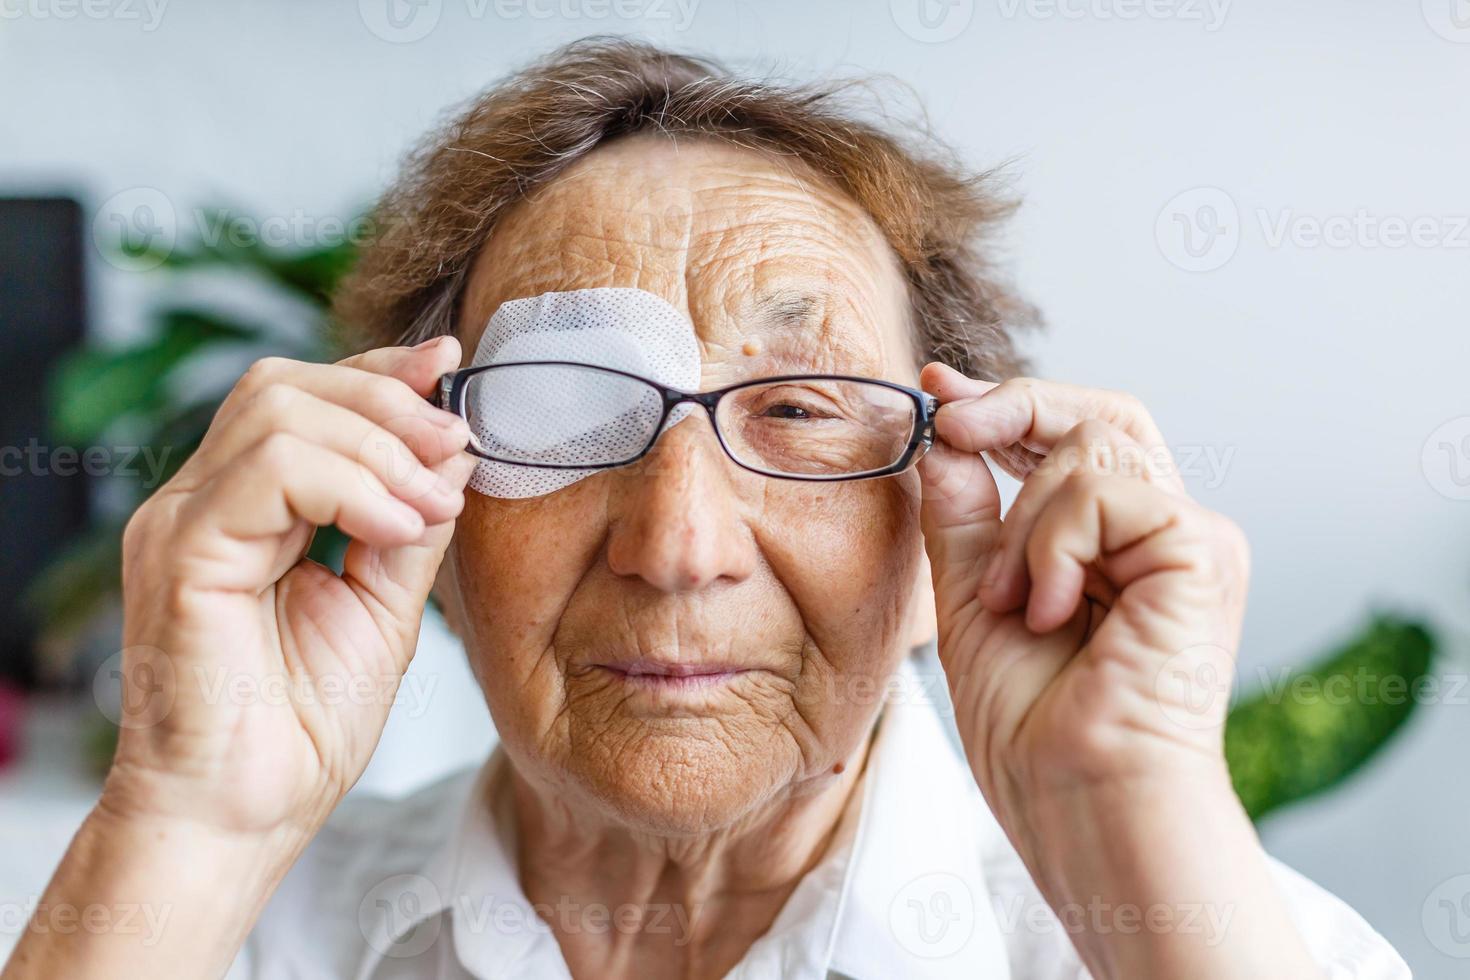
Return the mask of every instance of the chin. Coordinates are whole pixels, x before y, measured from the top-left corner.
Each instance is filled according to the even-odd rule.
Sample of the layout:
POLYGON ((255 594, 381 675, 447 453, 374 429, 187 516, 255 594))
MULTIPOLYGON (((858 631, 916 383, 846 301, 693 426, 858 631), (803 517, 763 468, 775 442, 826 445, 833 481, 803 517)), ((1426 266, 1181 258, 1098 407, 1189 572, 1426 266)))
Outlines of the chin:
POLYGON ((795 744, 783 730, 733 733, 726 724, 638 723, 638 731, 608 732, 596 739, 599 749, 574 753, 570 775, 589 803, 615 822, 637 832, 666 838, 708 834, 730 827, 780 793, 796 774, 799 759, 795 744))

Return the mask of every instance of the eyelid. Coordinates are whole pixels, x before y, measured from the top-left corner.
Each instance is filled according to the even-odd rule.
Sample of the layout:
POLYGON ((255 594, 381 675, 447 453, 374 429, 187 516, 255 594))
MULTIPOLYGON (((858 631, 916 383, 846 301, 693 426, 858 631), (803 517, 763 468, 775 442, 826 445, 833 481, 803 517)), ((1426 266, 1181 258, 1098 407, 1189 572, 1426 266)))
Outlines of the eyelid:
MULTIPOLYGON (((831 393, 814 387, 824 379, 815 378, 807 381, 786 381, 760 386, 753 386, 751 391, 763 396, 769 393, 779 398, 786 389, 794 389, 800 394, 807 394, 816 400, 820 400, 830 407, 832 411, 851 416, 851 410, 831 393)), ((829 382, 835 386, 840 386, 840 382, 829 382)))

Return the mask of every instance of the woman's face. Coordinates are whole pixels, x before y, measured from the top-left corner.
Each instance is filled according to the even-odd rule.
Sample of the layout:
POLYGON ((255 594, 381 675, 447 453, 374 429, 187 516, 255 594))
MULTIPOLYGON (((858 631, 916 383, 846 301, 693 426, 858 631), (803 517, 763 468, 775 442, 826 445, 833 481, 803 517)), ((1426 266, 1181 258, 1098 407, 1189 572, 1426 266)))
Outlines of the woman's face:
MULTIPOLYGON (((470 493, 439 585, 451 622, 462 637, 505 745, 522 776, 623 825, 652 833, 685 835, 729 826, 762 804, 821 785, 859 749, 893 670, 910 643, 923 638, 921 546, 916 475, 828 484, 770 479, 739 468, 722 453, 706 415, 697 412, 664 433, 646 458, 535 499, 505 500, 470 493), (680 669, 723 672, 704 677, 659 676, 680 669)), ((468 353, 501 302, 550 291, 633 286, 660 296, 690 318, 700 340, 704 389, 781 373, 843 373, 914 382, 908 303, 898 264, 869 217, 811 170, 719 142, 636 137, 602 147, 507 215, 477 258, 465 297, 459 334, 468 353)))

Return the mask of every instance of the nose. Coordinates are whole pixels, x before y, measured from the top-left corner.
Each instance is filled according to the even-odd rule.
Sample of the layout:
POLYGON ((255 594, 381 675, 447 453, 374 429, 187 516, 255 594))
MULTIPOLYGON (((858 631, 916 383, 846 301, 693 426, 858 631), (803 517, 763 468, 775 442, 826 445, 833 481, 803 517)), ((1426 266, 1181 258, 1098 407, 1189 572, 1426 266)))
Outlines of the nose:
POLYGON ((708 421, 698 412, 663 433, 647 456, 632 466, 616 472, 607 554, 610 569, 619 576, 637 577, 663 592, 693 592, 720 581, 737 582, 747 578, 756 567, 755 540, 741 516, 738 497, 729 472, 734 469, 719 447, 708 421))

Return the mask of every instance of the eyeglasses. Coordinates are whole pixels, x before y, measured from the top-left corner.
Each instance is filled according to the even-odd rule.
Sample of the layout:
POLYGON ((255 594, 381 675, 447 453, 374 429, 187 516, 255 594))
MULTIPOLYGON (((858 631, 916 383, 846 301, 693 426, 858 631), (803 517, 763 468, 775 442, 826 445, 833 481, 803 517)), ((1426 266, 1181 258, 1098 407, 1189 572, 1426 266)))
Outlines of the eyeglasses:
POLYGON ((932 445, 938 400, 925 392, 882 380, 838 375, 790 375, 751 380, 708 392, 684 392, 620 370, 563 361, 526 361, 467 368, 442 376, 433 400, 438 407, 462 416, 471 428, 470 452, 483 459, 522 466, 555 469, 600 469, 628 465, 647 455, 663 430, 703 406, 725 453, 740 467, 771 477, 815 481, 853 480, 886 476, 908 469, 932 445))

